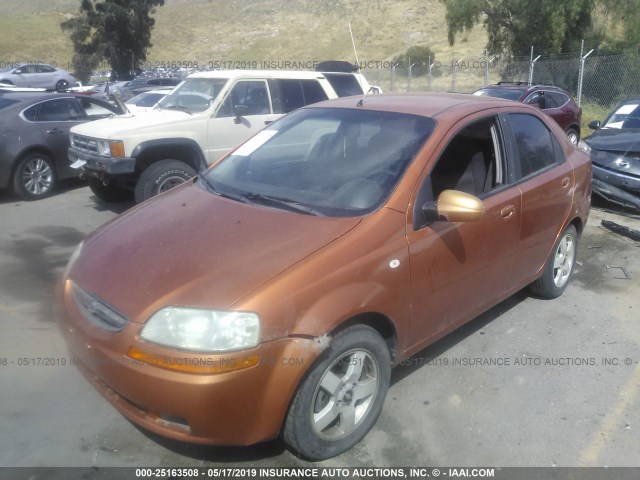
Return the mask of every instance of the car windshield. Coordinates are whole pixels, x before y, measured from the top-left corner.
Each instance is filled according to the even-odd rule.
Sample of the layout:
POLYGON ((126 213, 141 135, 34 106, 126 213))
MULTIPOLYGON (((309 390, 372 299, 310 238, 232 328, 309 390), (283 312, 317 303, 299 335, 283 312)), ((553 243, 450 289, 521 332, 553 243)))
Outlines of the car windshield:
POLYGON ((522 95, 522 91, 516 89, 500 88, 484 88, 473 93, 479 96, 483 95, 500 98, 512 100, 518 100, 522 95))
POLYGON ((640 129, 640 102, 636 103, 630 103, 619 105, 615 111, 608 118, 602 128, 619 129, 640 129))
POLYGON ((124 102, 128 105, 133 105, 141 107, 151 107, 155 105, 158 101, 162 99, 165 95, 164 93, 156 93, 147 92, 139 94, 126 102, 124 102))
POLYGON ((204 183, 213 193, 247 203, 254 203, 308 214, 338 217, 359 216, 375 210, 386 200, 425 141, 433 131, 435 122, 427 117, 389 112, 324 108, 309 108, 293 112, 247 141, 205 174, 204 183))
POLYGON ((191 78, 187 78, 183 83, 163 99, 159 104, 160 109, 173 109, 182 110, 191 113, 206 111, 212 103, 227 82, 227 79, 191 78))

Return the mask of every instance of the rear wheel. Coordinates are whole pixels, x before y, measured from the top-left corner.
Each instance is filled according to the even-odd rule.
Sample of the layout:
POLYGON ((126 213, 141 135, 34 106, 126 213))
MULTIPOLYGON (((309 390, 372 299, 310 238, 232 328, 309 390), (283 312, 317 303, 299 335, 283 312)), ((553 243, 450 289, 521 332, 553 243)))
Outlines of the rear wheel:
POLYGON ((138 180, 135 190, 135 199, 138 204, 154 196, 164 192, 174 187, 187 181, 196 175, 196 171, 184 162, 177 160, 162 160, 151 165, 144 171, 138 180))
POLYGON ((355 325, 344 330, 335 336, 316 364, 298 388, 286 419, 283 434, 285 442, 302 456, 312 460, 321 460, 333 457, 348 450, 360 441, 374 425, 381 411, 389 385, 391 360, 388 348, 381 336, 373 329, 364 325, 355 325))
POLYGON ((577 250, 578 238, 576 229, 573 225, 569 225, 563 232, 555 246, 545 266, 543 275, 530 286, 533 293, 541 297, 550 299, 558 297, 562 294, 568 285, 570 279, 574 269, 577 250))
POLYGON ((569 128, 566 133, 569 140, 572 144, 577 145, 580 139, 580 136, 579 131, 573 128, 569 128))
POLYGON ((51 192, 55 185, 56 181, 56 175, 52 160, 49 156, 43 153, 34 153, 25 157, 18 163, 13 176, 13 190, 21 197, 27 199, 38 199, 46 196, 51 192))
POLYGON ((57 92, 66 92, 69 87, 69 83, 65 80, 59 80, 56 84, 55 88, 57 92))
POLYGON ((91 191, 99 198, 107 202, 118 202, 133 200, 133 191, 120 187, 109 185, 105 185, 99 179, 92 177, 88 177, 87 180, 91 191))

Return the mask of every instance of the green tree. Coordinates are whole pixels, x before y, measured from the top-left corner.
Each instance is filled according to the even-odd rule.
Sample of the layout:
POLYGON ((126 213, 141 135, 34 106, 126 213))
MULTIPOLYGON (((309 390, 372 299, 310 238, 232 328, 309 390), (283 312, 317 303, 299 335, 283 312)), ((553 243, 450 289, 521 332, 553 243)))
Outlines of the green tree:
POLYGON ((620 50, 633 49, 640 50, 640 29, 638 28, 640 24, 640 0, 602 0, 603 7, 605 12, 612 23, 622 26, 622 32, 619 38, 616 38, 612 35, 607 42, 612 50, 620 50))
POLYGON ((457 34, 470 30, 481 22, 487 30, 489 40, 486 48, 493 53, 509 53, 515 56, 528 55, 533 44, 537 53, 554 54, 579 49, 580 40, 592 36, 592 13, 598 0, 440 0, 445 4, 449 43, 453 46, 457 34))
POLYGON ((120 79, 132 78, 145 60, 147 52, 151 45, 151 31, 156 21, 150 16, 155 12, 155 7, 164 5, 164 0, 82 0, 78 14, 60 25, 63 30, 69 32, 74 48, 73 62, 76 73, 84 80, 103 59, 109 63, 115 76, 120 79))
POLYGON ((394 57, 393 61, 401 66, 406 68, 411 64, 420 69, 428 68, 429 65, 435 61, 435 53, 428 46, 412 46, 407 49, 406 52, 398 56, 394 57))

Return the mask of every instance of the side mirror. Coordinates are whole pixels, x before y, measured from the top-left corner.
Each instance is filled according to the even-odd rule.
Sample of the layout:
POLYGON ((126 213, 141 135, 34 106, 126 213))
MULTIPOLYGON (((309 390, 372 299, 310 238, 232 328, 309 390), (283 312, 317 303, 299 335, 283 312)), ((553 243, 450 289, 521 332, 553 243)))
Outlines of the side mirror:
POLYGON ((599 129, 601 125, 601 122, 598 120, 593 120, 588 124, 588 128, 595 130, 599 129))
POLYGON ((466 222, 478 220, 484 215, 485 211, 484 206, 481 200, 475 196, 464 192, 453 190, 446 190, 439 194, 436 204, 438 215, 445 218, 448 222, 466 222))
POLYGON ((240 124, 241 122, 241 118, 247 114, 249 110, 249 107, 245 105, 235 105, 234 108, 235 118, 234 123, 236 124, 240 124))
POLYGON ((11 73, 16 74, 22 74, 24 73, 22 69, 19 68, 15 70, 11 73))

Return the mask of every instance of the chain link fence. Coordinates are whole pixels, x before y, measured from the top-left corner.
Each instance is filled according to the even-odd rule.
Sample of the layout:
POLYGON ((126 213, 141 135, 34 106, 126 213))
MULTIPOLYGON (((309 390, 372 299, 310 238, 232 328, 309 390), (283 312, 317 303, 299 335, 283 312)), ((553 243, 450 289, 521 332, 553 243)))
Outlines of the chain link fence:
POLYGON ((612 54, 593 52, 585 53, 581 52, 546 57, 519 57, 507 60, 484 53, 480 56, 460 58, 453 53, 449 59, 439 59, 428 66, 415 66, 409 67, 386 62, 385 68, 366 69, 362 71, 371 84, 379 85, 385 92, 408 92, 443 91, 470 93, 487 85, 499 82, 519 82, 555 85, 568 91, 581 102, 596 103, 606 108, 623 99, 634 97, 640 98, 640 52, 632 52, 612 54))

